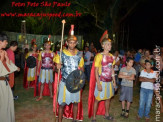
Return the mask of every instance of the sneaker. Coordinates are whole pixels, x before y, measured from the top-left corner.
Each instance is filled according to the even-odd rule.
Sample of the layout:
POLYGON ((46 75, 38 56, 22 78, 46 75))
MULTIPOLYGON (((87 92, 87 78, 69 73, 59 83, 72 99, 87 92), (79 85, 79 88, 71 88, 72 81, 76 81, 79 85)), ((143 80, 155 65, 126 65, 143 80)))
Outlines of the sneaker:
POLYGON ((14 100, 17 100, 18 98, 18 96, 14 96, 14 100))
POLYGON ((125 115, 125 111, 122 111, 121 116, 124 116, 125 115))

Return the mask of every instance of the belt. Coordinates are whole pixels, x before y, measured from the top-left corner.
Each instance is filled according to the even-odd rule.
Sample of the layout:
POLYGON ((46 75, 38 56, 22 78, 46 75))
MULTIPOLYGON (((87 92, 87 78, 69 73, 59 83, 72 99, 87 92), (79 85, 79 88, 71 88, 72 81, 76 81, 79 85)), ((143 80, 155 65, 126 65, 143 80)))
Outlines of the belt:
POLYGON ((104 82, 112 82, 112 80, 107 80, 109 81, 101 81, 104 82))
POLYGON ((49 68, 43 67, 40 68, 43 69, 53 69, 53 67, 47 67, 49 68))
POLYGON ((8 84, 9 78, 7 77, 0 77, 0 80, 6 81, 6 87, 8 84))
POLYGON ((6 80, 6 77, 0 77, 0 80, 6 80))
POLYGON ((112 79, 109 79, 105 80, 107 79, 103 80, 101 79, 99 75, 99 80, 105 82, 112 82, 112 79))

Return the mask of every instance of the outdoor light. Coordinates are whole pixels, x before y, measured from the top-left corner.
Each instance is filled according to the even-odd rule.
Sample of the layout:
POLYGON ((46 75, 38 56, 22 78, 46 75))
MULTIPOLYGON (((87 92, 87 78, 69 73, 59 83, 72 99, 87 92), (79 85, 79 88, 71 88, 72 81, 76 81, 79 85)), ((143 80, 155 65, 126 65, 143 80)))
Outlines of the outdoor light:
POLYGON ((115 34, 113 34, 113 38, 115 38, 115 34))
POLYGON ((22 22, 27 22, 24 20, 22 20, 22 22))

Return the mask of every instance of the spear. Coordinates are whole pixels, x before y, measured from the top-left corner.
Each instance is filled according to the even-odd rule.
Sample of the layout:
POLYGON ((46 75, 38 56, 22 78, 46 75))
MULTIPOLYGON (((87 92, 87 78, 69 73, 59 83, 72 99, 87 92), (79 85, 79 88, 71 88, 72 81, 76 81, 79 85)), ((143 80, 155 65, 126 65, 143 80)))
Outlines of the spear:
MULTIPOLYGON (((61 42, 60 55, 60 61, 61 63, 62 50, 63 39, 64 31, 64 26, 66 22, 65 20, 62 20, 62 29, 61 42)), ((55 122, 56 122, 56 113, 57 105, 58 91, 58 86, 60 78, 60 70, 59 68, 58 73, 57 86, 56 98, 55 101, 56 99, 55 104, 55 122)))

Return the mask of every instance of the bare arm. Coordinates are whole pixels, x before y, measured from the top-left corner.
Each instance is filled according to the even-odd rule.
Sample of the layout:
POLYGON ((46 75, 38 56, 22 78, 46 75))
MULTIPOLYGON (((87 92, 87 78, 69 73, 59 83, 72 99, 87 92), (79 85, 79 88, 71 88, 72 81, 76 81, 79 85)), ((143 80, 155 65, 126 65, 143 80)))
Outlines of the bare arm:
POLYGON ((95 76, 97 84, 100 84, 99 77, 99 72, 98 74, 99 68, 97 67, 95 67, 95 76))
POLYGON ((100 83, 99 76, 99 72, 98 74, 99 68, 97 67, 95 67, 95 76, 97 84, 97 87, 98 91, 102 91, 102 85, 100 83))
POLYGON ((135 75, 133 74, 131 75, 126 77, 127 80, 135 80, 135 75))
POLYGON ((153 83, 156 81, 156 78, 146 78, 144 79, 153 83))
POLYGON ((41 61, 38 61, 37 70, 37 76, 39 76, 39 69, 41 61))
POLYGON ((114 88, 116 86, 115 75, 114 68, 112 66, 112 76, 114 88))
POLYGON ((123 72, 120 72, 118 76, 118 78, 122 78, 126 79, 128 76, 127 75, 123 75, 123 72))
POLYGON ((143 77, 139 77, 139 81, 142 82, 151 82, 153 83, 157 80, 154 78, 149 78, 143 77))

